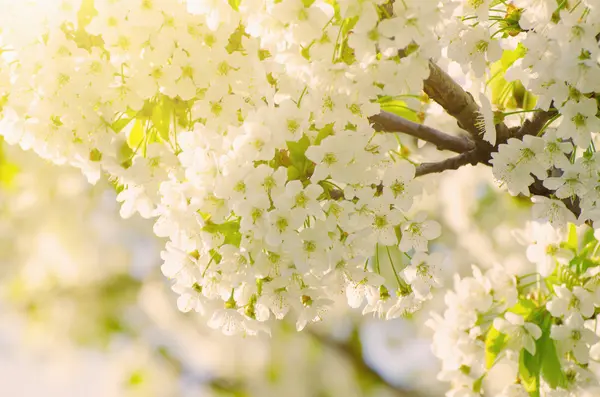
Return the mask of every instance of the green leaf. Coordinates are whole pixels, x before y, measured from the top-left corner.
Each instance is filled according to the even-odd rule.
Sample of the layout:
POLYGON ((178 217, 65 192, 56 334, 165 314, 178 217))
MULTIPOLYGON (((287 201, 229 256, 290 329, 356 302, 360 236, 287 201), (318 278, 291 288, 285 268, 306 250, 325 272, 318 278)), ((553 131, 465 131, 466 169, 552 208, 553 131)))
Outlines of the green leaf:
POLYGON ((568 382, 564 372, 563 372, 556 346, 554 341, 550 337, 548 332, 541 337, 537 344, 537 348, 542 353, 541 364, 542 362, 541 373, 543 378, 553 389, 558 387, 565 388, 568 386, 568 382))
POLYGON ((305 134, 298 142, 288 141, 287 145, 289 152, 289 157, 291 165, 288 169, 288 179, 291 180, 308 178, 312 173, 314 169, 314 164, 304 155, 310 144, 310 140, 305 134))
POLYGON ((95 148, 91 150, 89 156, 90 161, 95 162, 101 161, 102 159, 102 153, 97 149, 95 148))
POLYGON ((134 150, 138 148, 142 142, 145 136, 143 124, 141 120, 137 119, 133 127, 129 132, 127 139, 127 143, 130 148, 134 150))
POLYGON ((473 389, 472 387, 473 392, 477 393, 481 393, 482 384, 485 377, 485 374, 484 374, 476 380, 473 384, 473 389))
POLYGON ((396 115, 417 123, 422 123, 418 116, 418 112, 412 109, 407 106, 406 102, 399 100, 391 100, 380 104, 382 110, 392 113, 396 115))
POLYGON ((164 99, 161 103, 153 108, 151 119, 154 126, 158 131, 161 138, 167 141, 169 140, 171 117, 174 111, 174 106, 172 102, 168 99, 164 99))
POLYGON ((596 243, 598 242, 595 237, 594 235, 594 231, 591 227, 587 227, 583 233, 581 245, 583 247, 589 247, 587 246, 595 247, 596 243))
POLYGON ((13 182, 16 176, 19 174, 20 170, 18 166, 12 163, 6 161, 0 162, 0 186, 5 188, 9 188, 13 186, 13 182))
POLYGON ((229 5, 236 11, 239 11, 239 5, 241 4, 241 0, 228 0, 229 5))
POLYGON ((287 146, 290 153, 290 158, 293 164, 295 165, 305 160, 306 159, 305 154, 306 151, 310 145, 310 140, 305 134, 298 142, 292 141, 288 141, 287 146))
POLYGON ((331 124, 328 124, 324 127, 320 129, 314 143, 315 145, 319 145, 323 140, 324 139, 329 136, 334 135, 334 123, 329 123, 331 124))
POLYGON ((515 109, 520 108, 528 110, 534 109, 536 104, 536 98, 532 93, 528 92, 520 81, 507 82, 504 76, 507 70, 516 61, 524 56, 526 52, 525 46, 520 45, 514 50, 505 50, 500 60, 494 63, 490 68, 492 77, 487 84, 490 88, 492 93, 491 97, 492 103, 500 109, 515 109))
POLYGON ((245 34, 244 26, 240 24, 237 29, 233 32, 229 38, 228 44, 225 49, 230 53, 237 51, 243 51, 242 38, 245 34))
POLYGON ((224 244, 230 244, 239 247, 241 240, 241 233, 239 232, 240 226, 239 221, 234 221, 225 222, 220 224, 208 222, 201 230, 211 233, 217 233, 221 234, 225 237, 224 244))
POLYGON ((289 181, 294 180, 298 180, 302 179, 302 173, 294 166, 289 166, 287 169, 287 178, 289 181))
POLYGON ((119 133, 133 120, 133 118, 129 118, 125 117, 127 118, 122 118, 118 120, 111 124, 111 128, 114 132, 119 133))
POLYGON ((96 9, 94 4, 94 0, 82 0, 80 8, 77 14, 78 26, 79 29, 84 29, 98 13, 96 9))
POLYGON ((527 318, 532 314, 534 310, 538 308, 533 301, 526 299, 519 299, 518 303, 509 309, 507 311, 524 316, 522 317, 527 318))
POLYGON ((485 345, 485 358, 486 368, 489 369, 494 365, 498 356, 501 352, 507 345, 507 340, 506 335, 500 332, 492 326, 488 332, 486 336, 485 345))
POLYGON ((125 169, 129 168, 132 164, 131 159, 132 158, 134 153, 133 151, 129 146, 127 142, 122 142, 118 151, 117 156, 117 160, 120 162, 121 166, 125 168, 125 169))
POLYGON ((568 229, 568 238, 567 236, 566 246, 576 252, 578 251, 578 242, 577 227, 573 224, 569 224, 568 229))
POLYGON ((539 389, 540 383, 540 375, 541 367, 540 358, 538 355, 532 356, 527 350, 523 349, 520 354, 519 363, 519 377, 522 385, 531 397, 540 397, 540 393, 539 389))
POLYGON ((542 335, 536 342, 536 356, 532 355, 524 349, 521 352, 519 362, 519 377, 523 386, 532 397, 540 397, 540 378, 543 378, 548 385, 554 389, 561 387, 563 388, 568 386, 568 382, 562 368, 560 357, 556 348, 555 341, 550 337, 550 333, 552 324, 552 316, 543 308, 532 313, 531 321, 537 324, 542 330, 542 335))
POLYGON ((548 312, 544 311, 542 324, 540 326, 542 330, 542 335, 536 342, 536 352, 540 357, 539 359, 541 363, 541 373, 542 377, 551 388, 556 389, 557 387, 566 388, 569 384, 563 371, 556 345, 554 340, 550 337, 550 333, 552 324, 552 317, 548 312))

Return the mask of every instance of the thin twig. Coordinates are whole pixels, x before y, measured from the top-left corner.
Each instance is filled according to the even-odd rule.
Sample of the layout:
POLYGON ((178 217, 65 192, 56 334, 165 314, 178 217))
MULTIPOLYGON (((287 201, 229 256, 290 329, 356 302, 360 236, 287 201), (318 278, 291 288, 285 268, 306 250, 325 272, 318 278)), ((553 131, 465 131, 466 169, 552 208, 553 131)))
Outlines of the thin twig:
POLYGON ((440 150, 449 150, 457 153, 461 153, 474 149, 474 144, 469 138, 462 136, 454 136, 450 135, 428 126, 416 123, 386 111, 383 111, 378 114, 369 118, 370 122, 373 123, 373 127, 378 131, 389 132, 400 132, 434 144, 440 150))
POLYGON ((471 151, 463 153, 453 157, 437 162, 423 163, 418 166, 416 170, 416 177, 434 173, 439 173, 448 170, 455 170, 467 164, 475 165, 479 163, 478 152, 477 150, 471 150, 471 151))

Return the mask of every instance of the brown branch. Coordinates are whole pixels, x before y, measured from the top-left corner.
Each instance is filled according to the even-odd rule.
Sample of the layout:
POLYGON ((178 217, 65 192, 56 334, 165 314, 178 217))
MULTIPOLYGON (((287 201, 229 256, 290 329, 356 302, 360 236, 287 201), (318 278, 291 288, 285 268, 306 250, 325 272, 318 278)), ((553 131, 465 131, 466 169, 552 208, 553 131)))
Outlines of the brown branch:
MULTIPOLYGON (((554 195, 555 191, 549 189, 544 186, 542 181, 535 177, 534 178, 535 182, 528 187, 532 196, 540 196, 549 197, 554 195)), ((578 218, 581 213, 581 209, 579 203, 579 199, 577 198, 574 200, 567 198, 562 200, 561 200, 570 211, 578 218)))
POLYGON ((475 149, 444 160, 437 162, 423 163, 418 166, 416 170, 416 177, 434 173, 439 173, 448 170, 455 170, 467 164, 475 165, 481 162, 479 156, 479 152, 475 149))
MULTIPOLYGON (((480 108, 470 93, 466 91, 438 66, 433 62, 429 61, 430 75, 424 82, 424 90, 426 94, 446 110, 446 112, 457 120, 459 127, 469 132, 472 138, 483 143, 480 130, 477 126, 477 121, 480 116, 480 108)), ((505 142, 509 137, 509 132, 507 126, 502 123, 496 126, 497 134, 497 142, 505 142)))
POLYGON ((392 393, 391 395, 395 397, 422 397, 424 395, 414 390, 405 389, 390 383, 364 361, 361 351, 354 348, 346 343, 335 340, 311 330, 304 330, 309 334, 318 342, 336 352, 349 361, 354 367, 357 373, 372 379, 376 383, 387 386, 392 393))
POLYGON ((380 113, 369 118, 375 130, 385 132, 400 132, 434 144, 440 150, 449 150, 457 153, 461 153, 474 149, 474 144, 470 139, 464 136, 453 136, 427 126, 413 122, 389 112, 381 111, 380 113))
MULTIPOLYGON (((416 176, 442 172, 446 170, 455 170, 467 164, 475 165, 481 163, 489 166, 492 153, 497 152, 500 144, 506 143, 509 138, 513 137, 520 139, 527 135, 536 135, 558 114, 551 104, 551 110, 537 112, 532 119, 528 119, 520 126, 509 128, 503 123, 496 124, 497 137, 495 146, 490 144, 482 139, 481 131, 478 127, 481 116, 480 108, 470 93, 466 91, 435 63, 429 61, 430 75, 424 82, 424 92, 444 109, 450 115, 456 119, 459 127, 468 132, 471 138, 452 136, 430 127, 414 123, 384 111, 369 120, 378 131, 395 132, 401 132, 434 144, 441 150, 449 150, 460 154, 438 162, 422 163, 417 167, 416 176)), ((546 188, 537 180, 530 188, 531 194, 551 197, 555 192, 546 188)), ((578 217, 580 210, 578 201, 563 200, 569 209, 578 217)))
POLYGON ((527 119, 513 137, 520 139, 527 135, 537 135, 546 124, 553 118, 558 114, 555 110, 536 112, 534 116, 531 120, 527 119))

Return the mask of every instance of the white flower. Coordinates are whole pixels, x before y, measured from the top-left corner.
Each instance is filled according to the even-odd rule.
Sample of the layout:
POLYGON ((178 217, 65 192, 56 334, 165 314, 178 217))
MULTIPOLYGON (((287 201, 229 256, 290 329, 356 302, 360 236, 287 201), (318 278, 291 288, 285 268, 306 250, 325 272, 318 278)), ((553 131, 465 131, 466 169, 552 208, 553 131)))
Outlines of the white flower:
POLYGON ((234 335, 243 333, 247 330, 245 324, 246 319, 244 315, 240 313, 235 309, 219 309, 214 312, 208 322, 208 326, 214 329, 221 329, 225 335, 234 335))
POLYGON ((414 197, 420 190, 418 182, 414 181, 415 173, 415 167, 408 162, 403 161, 395 164, 393 167, 386 169, 382 179, 383 189, 383 197, 393 203, 395 207, 403 211, 408 211, 412 205, 414 197))
POLYGON ((503 389, 502 393, 497 396, 498 397, 528 397, 529 393, 525 390, 523 386, 519 384, 512 384, 507 386, 503 389))
POLYGON ((538 325, 530 322, 525 322, 523 317, 514 313, 508 312, 504 314, 504 318, 495 318, 493 323, 495 328, 502 333, 506 334, 509 339, 509 343, 512 349, 519 352, 523 347, 532 355, 536 355, 536 346, 535 341, 541 337, 542 331, 538 325))
POLYGON ((570 211, 562 201, 541 196, 533 196, 532 201, 534 204, 532 210, 533 218, 537 220, 550 222, 553 226, 558 228, 563 227, 568 223, 575 223, 576 221, 575 215, 570 211))
POLYGON ((550 177, 543 181, 543 185, 547 188, 555 191, 555 196, 560 199, 571 198, 578 196, 582 196, 587 192, 588 188, 586 187, 585 180, 582 180, 579 170, 574 167, 569 166, 568 168, 565 168, 563 174, 559 177, 550 177))
POLYGON ((309 323, 322 321, 323 316, 327 309, 327 305, 329 305, 333 302, 324 298, 314 298, 309 295, 302 295, 300 298, 301 303, 296 303, 297 309, 299 313, 298 319, 296 323, 297 332, 303 330, 309 323))
POLYGON ((575 286, 572 291, 565 286, 556 285, 554 288, 554 293, 555 295, 550 302, 548 302, 546 306, 549 312, 555 317, 567 317, 574 313, 581 314, 583 317, 588 318, 592 316, 594 312, 594 297, 592 293, 581 287, 575 286))
POLYGON ((430 220, 426 220, 426 213, 421 212, 416 215, 412 221, 407 221, 401 225, 402 236, 399 245, 400 249, 405 252, 414 249, 417 251, 427 251, 427 242, 440 236, 441 232, 441 227, 436 221, 430 220))
POLYGON ((559 244, 565 240, 564 233, 559 229, 554 228, 551 224, 545 223, 531 222, 531 234, 534 239, 533 244, 529 245, 526 252, 527 258, 532 262, 536 264, 538 271, 542 276, 546 277, 550 276, 555 269, 557 264, 563 265, 567 265, 574 256, 573 252, 565 248, 561 248, 559 244))
POLYGON ((429 295, 432 287, 435 288, 442 286, 442 271, 441 266, 443 259, 443 254, 439 253, 434 253, 428 254, 421 252, 416 252, 411 259, 411 265, 404 269, 404 275, 407 282, 409 282, 416 296, 421 299, 426 299, 429 295))
POLYGON ((371 224, 378 243, 388 246, 396 245, 398 242, 395 230, 395 228, 400 222, 402 218, 402 214, 399 210, 392 208, 387 200, 380 200, 374 203, 371 218, 371 224))
POLYGON ((478 126, 480 130, 483 135, 483 139, 488 142, 492 145, 496 145, 496 129, 494 119, 494 114, 491 103, 487 97, 484 93, 480 93, 479 98, 481 105, 481 113, 480 118, 478 121, 478 126))
POLYGON ((572 313, 565 321, 563 325, 553 325, 551 331, 551 338, 558 341, 562 352, 572 352, 578 362, 582 364, 588 363, 590 354, 590 350, 589 346, 598 341, 598 337, 590 330, 584 327, 584 321, 579 313, 572 313))
POLYGON ((460 63, 466 73, 468 69, 469 64, 476 76, 483 76, 485 72, 488 62, 493 62, 499 60, 502 55, 502 49, 498 41, 492 38, 484 23, 480 23, 463 31, 461 35, 451 42, 448 53, 450 57, 460 63))
POLYGON ((493 172, 496 179, 506 184, 509 191, 512 195, 524 194, 529 196, 529 186, 533 184, 534 180, 531 174, 535 175, 538 179, 545 179, 548 170, 540 163, 536 155, 542 151, 544 143, 542 139, 537 137, 525 136, 522 141, 515 138, 510 138, 506 144, 500 144, 498 152, 492 153, 493 172))
POLYGON ((404 296, 399 296, 396 302, 393 306, 391 306, 385 315, 386 320, 402 317, 413 313, 420 309, 422 304, 422 300, 418 298, 415 294, 412 293, 404 296))
POLYGON ((587 148, 591 141, 591 132, 600 132, 600 119, 596 118, 597 108, 597 104, 595 99, 589 98, 582 98, 579 102, 571 101, 567 102, 561 109, 561 113, 563 118, 557 130, 557 135, 564 138, 572 138, 577 146, 583 148, 587 148))

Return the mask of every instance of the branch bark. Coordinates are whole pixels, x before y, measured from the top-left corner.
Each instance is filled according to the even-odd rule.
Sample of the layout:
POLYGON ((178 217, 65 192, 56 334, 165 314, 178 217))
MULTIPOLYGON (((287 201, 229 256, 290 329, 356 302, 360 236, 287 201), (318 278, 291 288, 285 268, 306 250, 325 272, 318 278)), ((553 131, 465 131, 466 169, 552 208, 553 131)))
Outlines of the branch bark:
POLYGON ((467 164, 475 165, 479 163, 478 154, 478 150, 472 150, 438 162, 423 163, 418 166, 416 170, 416 177, 434 173, 439 173, 448 170, 455 170, 467 164))
MULTIPOLYGON (((444 71, 432 61, 429 62, 430 76, 424 82, 424 90, 426 94, 446 110, 446 112, 457 120, 459 127, 467 131, 475 141, 483 142, 480 130, 477 126, 477 122, 480 116, 480 109, 473 97, 470 93, 466 91, 457 83, 444 71)), ((506 125, 502 123, 496 126, 498 142, 505 142, 509 137, 509 131, 506 125)))
POLYGON ((379 384, 387 386, 395 397, 424 397, 423 394, 413 390, 408 390, 392 384, 385 379, 365 362, 360 351, 357 351, 347 344, 342 342, 340 342, 311 330, 304 330, 322 345, 326 346, 351 362, 357 372, 362 375, 369 377, 379 384))
POLYGON ((534 116, 531 120, 527 119, 523 124, 519 130, 514 135, 515 138, 522 139, 526 135, 537 135, 546 124, 559 113, 555 112, 557 111, 553 110, 549 111, 536 112, 534 116))
POLYGON ((383 111, 378 114, 369 118, 375 130, 385 132, 400 132, 434 144, 440 150, 447 150, 459 153, 463 153, 473 149, 475 145, 470 139, 464 136, 453 136, 427 126, 413 122, 388 112, 383 111))

